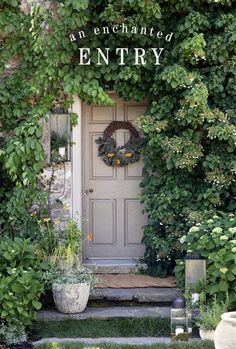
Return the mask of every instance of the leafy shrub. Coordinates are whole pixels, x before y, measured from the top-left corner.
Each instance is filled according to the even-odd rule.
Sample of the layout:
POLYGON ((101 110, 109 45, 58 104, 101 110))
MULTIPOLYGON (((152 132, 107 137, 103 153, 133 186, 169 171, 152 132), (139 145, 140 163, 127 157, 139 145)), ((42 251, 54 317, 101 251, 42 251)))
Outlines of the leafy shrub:
MULTIPOLYGON (((235 281, 236 277, 236 216, 233 214, 220 213, 191 227, 187 235, 182 237, 181 241, 187 253, 191 254, 193 251, 197 251, 201 256, 207 258, 207 293, 211 295, 216 295, 218 300, 224 301, 227 293, 229 298, 230 303, 236 303, 236 285, 235 281)), ((180 276, 179 269, 178 270, 178 276, 180 276)), ((180 267, 181 261, 178 261, 180 267)))
POLYGON ((17 320, 25 326, 29 325, 36 316, 36 311, 40 309, 41 305, 38 300, 43 290, 42 277, 42 271, 44 267, 38 259, 35 249, 28 239, 24 240, 20 238, 11 239, 5 238, 0 243, 0 249, 1 253, 0 258, 0 317, 5 324, 13 323, 17 320))
POLYGON ((228 304, 223 302, 218 302, 215 297, 212 303, 212 304, 206 306, 202 306, 200 310, 200 315, 195 322, 200 328, 201 329, 207 331, 215 330, 217 326, 221 320, 221 315, 228 310, 227 309, 228 304))
POLYGON ((1 324, 0 327, 0 342, 4 343, 8 345, 24 342, 27 340, 27 336, 26 335, 24 326, 19 322, 17 321, 16 320, 14 324, 1 324))

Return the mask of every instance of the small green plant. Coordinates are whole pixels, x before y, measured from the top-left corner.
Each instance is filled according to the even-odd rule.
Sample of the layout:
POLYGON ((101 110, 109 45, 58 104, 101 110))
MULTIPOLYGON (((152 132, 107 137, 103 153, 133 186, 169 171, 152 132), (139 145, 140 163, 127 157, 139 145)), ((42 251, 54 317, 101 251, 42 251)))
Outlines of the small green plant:
POLYGON ((206 301, 206 288, 205 281, 203 280, 199 280, 199 281, 197 284, 193 285, 188 285, 188 286, 185 290, 184 296, 186 301, 186 304, 189 309, 198 309, 203 305, 205 305, 206 301))
POLYGON ((58 271, 54 274, 54 278, 53 283, 60 284, 72 284, 83 283, 87 283, 91 285, 95 284, 96 280, 90 269, 81 266, 80 268, 74 268, 70 270, 58 271))
POLYGON ((39 256, 46 260, 50 260, 57 268, 62 269, 70 269, 76 266, 79 266, 81 261, 82 247, 83 243, 87 240, 91 240, 92 238, 91 233, 89 234, 83 240, 82 232, 78 226, 77 222, 73 219, 69 219, 63 228, 56 224, 53 224, 49 218, 45 218, 44 220, 38 222, 40 229, 40 233, 37 239, 37 247, 39 256))
POLYGON ((41 220, 38 220, 39 232, 35 240, 36 245, 39 257, 45 260, 49 260, 48 259, 53 253, 57 246, 57 244, 59 237, 59 231, 56 230, 53 223, 50 218, 45 218, 41 220))
POLYGON ((172 340, 173 342, 184 341, 188 341, 189 339, 189 334, 187 333, 180 333, 180 334, 173 336, 172 335, 172 340))
POLYGON ((201 306, 200 311, 200 316, 196 321, 196 323, 202 330, 207 331, 215 330, 217 326, 221 320, 221 315, 228 310, 228 305, 227 301, 225 302, 218 302, 216 298, 217 297, 215 297, 212 303, 208 305, 204 306, 201 306))
POLYGON ((71 269, 74 266, 79 265, 81 257, 83 240, 82 239, 82 233, 78 226, 77 221, 70 219, 66 225, 61 235, 58 240, 57 245, 53 252, 52 261, 62 269, 65 268, 71 269))
POLYGON ((5 238, 0 241, 0 291, 0 319, 7 325, 14 324, 17 319, 23 326, 28 326, 36 317, 36 313, 41 307, 41 303, 38 301, 44 287, 42 280, 43 271, 46 267, 39 260, 37 256, 35 247, 31 244, 30 240, 18 238, 13 239, 5 238))
POLYGON ((0 326, 0 342, 5 344, 8 345, 25 342, 27 339, 25 328, 20 322, 16 320, 15 322, 10 324, 6 324, 2 323, 0 326))

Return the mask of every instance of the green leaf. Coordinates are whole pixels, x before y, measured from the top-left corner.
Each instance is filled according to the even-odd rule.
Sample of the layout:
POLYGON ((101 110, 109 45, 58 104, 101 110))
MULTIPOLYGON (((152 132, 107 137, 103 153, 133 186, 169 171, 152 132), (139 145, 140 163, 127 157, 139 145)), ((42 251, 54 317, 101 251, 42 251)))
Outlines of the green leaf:
POLYGON ((33 300, 32 303, 36 310, 37 310, 41 309, 42 305, 40 302, 33 300))

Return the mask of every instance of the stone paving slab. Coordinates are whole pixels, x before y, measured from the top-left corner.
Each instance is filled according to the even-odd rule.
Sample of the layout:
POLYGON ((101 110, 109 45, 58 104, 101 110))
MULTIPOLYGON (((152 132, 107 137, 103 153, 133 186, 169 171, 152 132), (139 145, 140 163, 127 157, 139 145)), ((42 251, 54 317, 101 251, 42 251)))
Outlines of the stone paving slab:
POLYGON ((116 264, 118 263, 111 264, 113 263, 106 264, 108 263, 101 264, 95 263, 89 262, 91 263, 85 263, 85 264, 93 273, 100 274, 126 274, 135 273, 138 271, 138 267, 133 263, 128 264, 126 263, 121 264, 123 263, 116 264))
POLYGON ((62 314, 55 310, 42 310, 38 312, 37 320, 48 320, 59 321, 67 319, 83 320, 84 319, 98 319, 121 318, 125 317, 130 318, 134 318, 157 317, 170 317, 170 307, 123 307, 115 306, 117 307, 95 308, 86 308, 83 313, 75 314, 62 314))
POLYGON ((101 289, 97 288, 92 289, 90 293, 90 300, 102 300, 104 299, 110 301, 130 301, 134 300, 140 303, 146 303, 150 302, 157 303, 171 303, 175 297, 179 295, 180 291, 176 288, 154 288, 148 287, 150 288, 141 288, 119 289, 105 288, 101 289))
POLYGON ((45 338, 40 340, 36 342, 34 342, 34 345, 37 345, 49 343, 78 343, 90 345, 96 345, 108 343, 112 344, 125 345, 151 345, 161 343, 170 343, 172 339, 165 337, 132 337, 128 338, 116 337, 118 338, 112 337, 107 337, 105 338, 52 338, 45 338))

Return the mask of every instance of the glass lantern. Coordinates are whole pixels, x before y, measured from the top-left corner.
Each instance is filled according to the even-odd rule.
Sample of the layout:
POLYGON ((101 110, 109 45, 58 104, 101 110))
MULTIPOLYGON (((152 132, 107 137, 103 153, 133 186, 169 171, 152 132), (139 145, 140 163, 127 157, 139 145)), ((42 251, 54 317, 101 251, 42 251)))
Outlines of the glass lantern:
POLYGON ((192 287, 200 282, 202 282, 206 284, 206 259, 201 257, 200 257, 198 253, 194 253, 194 254, 185 257, 185 288, 188 289, 186 288, 192 287))
POLYGON ((70 115, 62 111, 60 113, 59 110, 56 114, 55 112, 50 115, 50 122, 51 144, 51 162, 65 162, 70 161, 70 150, 71 140, 70 138, 71 134, 70 115))
POLYGON ((200 257, 198 253, 194 253, 193 255, 187 256, 185 258, 185 293, 188 294, 188 308, 191 308, 195 315, 198 315, 200 305, 205 303, 206 278, 206 259, 200 257))
POLYGON ((172 302, 171 313, 171 335, 172 341, 187 341, 191 335, 191 331, 188 328, 188 316, 187 312, 185 299, 182 297, 178 297, 172 302))

